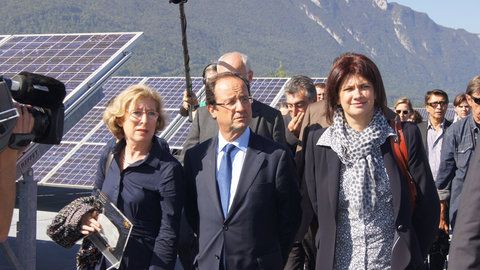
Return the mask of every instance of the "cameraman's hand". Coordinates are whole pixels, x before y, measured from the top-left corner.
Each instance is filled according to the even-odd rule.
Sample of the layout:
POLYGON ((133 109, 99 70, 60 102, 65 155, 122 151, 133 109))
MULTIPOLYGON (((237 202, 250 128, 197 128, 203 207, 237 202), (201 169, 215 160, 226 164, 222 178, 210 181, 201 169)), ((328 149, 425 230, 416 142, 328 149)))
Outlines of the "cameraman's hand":
POLYGON ((97 221, 98 217, 98 212, 94 211, 93 212, 89 212, 83 215, 81 221, 81 233, 86 236, 87 236, 96 231, 98 232, 101 230, 101 226, 99 222, 97 221))
POLYGON ((14 135, 15 134, 24 134, 31 133, 33 128, 34 123, 34 119, 32 114, 29 111, 30 106, 16 103, 15 106, 16 107, 19 114, 19 117, 13 130, 14 135))

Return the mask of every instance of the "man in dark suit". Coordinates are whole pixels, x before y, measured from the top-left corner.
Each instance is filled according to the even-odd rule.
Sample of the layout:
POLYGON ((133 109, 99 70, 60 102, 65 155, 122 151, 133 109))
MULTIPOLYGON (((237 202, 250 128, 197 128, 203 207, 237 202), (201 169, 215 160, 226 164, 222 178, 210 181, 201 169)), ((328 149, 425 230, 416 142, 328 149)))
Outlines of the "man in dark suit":
MULTIPOLYGON (((249 125, 251 131, 261 136, 268 138, 281 144, 286 145, 284 122, 280 112, 273 108, 254 99, 251 108, 252 106, 252 120, 249 125)), ((183 146, 183 150, 179 158, 182 162, 185 154, 186 150, 200 143, 218 135, 218 124, 208 111, 206 107, 200 107, 197 110, 186 140, 183 146)), ((253 72, 250 66, 247 55, 237 52, 230 52, 223 55, 218 59, 217 66, 217 72, 221 72, 230 71, 238 74, 247 79, 250 85, 253 79, 253 72)), ((179 257, 186 270, 191 268, 196 251, 194 237, 187 223, 182 219, 181 223, 179 245, 179 257)))
MULTIPOLYGON (((301 131, 302 123, 308 106, 316 100, 316 92, 314 84, 311 78, 301 75, 296 75, 291 77, 284 87, 285 96, 287 107, 289 113, 283 116, 286 128, 285 132, 286 136, 287 144, 292 153, 295 154, 296 148, 301 140, 299 138, 301 131)), ((308 225, 312 219, 313 214, 306 191, 302 193, 302 228, 300 232, 297 232, 289 257, 284 270, 295 270, 299 269, 303 270, 306 259, 309 255, 311 258, 313 254, 309 254, 307 255, 303 245, 303 242, 308 225), (303 218, 308 218, 309 220, 304 221, 303 218)))
MULTIPOLYGON (((444 118, 448 107, 448 97, 447 93, 439 89, 433 89, 435 90, 428 91, 425 96, 425 106, 428 113, 427 121, 418 124, 421 133, 422 139, 428 158, 434 180, 437 181, 437 177, 440 166, 442 146, 446 131, 446 129, 453 123, 444 118)), ((429 256, 430 270, 439 269, 443 270, 448 252, 448 218, 446 198, 442 198, 441 193, 439 193, 441 202, 441 211, 438 237, 434 243, 429 256)))
MULTIPOLYGON (((480 171, 480 147, 476 147, 468 168, 467 174, 465 178, 463 191, 461 197, 456 219, 456 226, 453 235, 449 258, 449 269, 480 269, 480 217, 478 210, 480 207, 480 183, 479 179, 480 171)), ((480 144, 480 136, 478 136, 476 144, 480 144)))
MULTIPOLYGON (((286 144, 284 123, 280 112, 273 108, 254 99, 252 106, 252 120, 249 125, 252 131, 257 134, 273 140, 281 144, 286 144)), ((185 143, 183 147, 183 156, 186 150, 200 143, 217 135, 218 129, 218 124, 211 116, 206 107, 200 107, 198 109, 185 143)), ((227 71, 237 73, 247 79, 250 85, 253 79, 253 72, 250 67, 248 57, 244 54, 237 52, 229 52, 220 57, 217 63, 217 72, 220 73, 227 71)))
POLYGON ((300 199, 294 165, 291 157, 283 146, 252 132, 249 127, 252 118, 251 99, 248 89, 249 83, 239 75, 228 72, 218 74, 206 87, 207 108, 218 125, 218 135, 186 151, 184 163, 187 192, 185 207, 187 218, 199 238, 199 251, 195 262, 199 269, 211 270, 222 269, 266 269, 279 270, 283 268, 300 221, 301 214, 300 199))

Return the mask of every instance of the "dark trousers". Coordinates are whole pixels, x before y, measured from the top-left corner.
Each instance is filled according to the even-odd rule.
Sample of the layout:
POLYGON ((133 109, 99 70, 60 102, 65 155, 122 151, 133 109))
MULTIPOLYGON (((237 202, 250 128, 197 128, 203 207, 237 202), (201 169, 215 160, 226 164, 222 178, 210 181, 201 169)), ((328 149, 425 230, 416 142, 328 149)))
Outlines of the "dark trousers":
POLYGON ((439 230, 436 238, 429 252, 429 258, 428 269, 431 270, 443 270, 445 266, 446 258, 448 254, 449 246, 449 236, 444 231, 440 230, 439 230))
POLYGON ((315 270, 316 252, 315 241, 315 237, 318 227, 318 223, 316 219, 317 218, 313 218, 311 223, 307 231, 303 240, 294 242, 291 250, 286 264, 283 270, 315 270))

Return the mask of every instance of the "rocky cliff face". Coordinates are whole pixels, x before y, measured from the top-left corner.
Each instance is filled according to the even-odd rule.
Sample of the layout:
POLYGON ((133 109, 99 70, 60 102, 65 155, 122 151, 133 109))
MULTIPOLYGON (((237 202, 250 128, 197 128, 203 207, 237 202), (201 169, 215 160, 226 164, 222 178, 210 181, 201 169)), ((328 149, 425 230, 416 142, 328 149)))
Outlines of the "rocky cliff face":
POLYGON ((465 30, 455 30, 438 25, 425 14, 416 12, 409 8, 395 3, 388 3, 384 0, 365 0, 361 1, 347 0, 306 0, 298 2, 297 6, 304 12, 306 17, 318 24, 318 31, 328 33, 330 39, 336 42, 339 50, 363 52, 370 56, 380 66, 387 88, 397 90, 396 94, 390 93, 391 96, 421 94, 433 88, 439 88, 446 89, 451 95, 464 90, 468 80, 480 72, 480 40, 479 35, 466 32, 465 30))

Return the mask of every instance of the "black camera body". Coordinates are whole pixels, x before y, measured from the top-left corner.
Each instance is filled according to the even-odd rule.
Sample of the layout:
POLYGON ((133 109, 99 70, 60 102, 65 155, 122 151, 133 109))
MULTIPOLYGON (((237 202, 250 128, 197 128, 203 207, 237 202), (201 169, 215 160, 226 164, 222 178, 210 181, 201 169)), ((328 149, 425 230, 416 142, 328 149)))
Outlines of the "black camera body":
MULTIPOLYGON (((63 134, 64 116, 65 108, 62 100, 66 97, 65 85, 61 82, 52 78, 27 72, 22 72, 10 79, 0 77, 0 114, 0 150, 9 145, 15 144, 15 136, 11 132, 18 116, 12 116, 11 113, 15 109, 11 100, 12 98, 19 103, 31 105, 31 109, 29 110, 34 118, 34 124, 33 129, 29 138, 37 143, 48 144, 60 144, 63 134), (2 111, 10 112, 10 118, 2 117, 2 111)), ((29 141, 24 143, 28 144, 29 141)))

